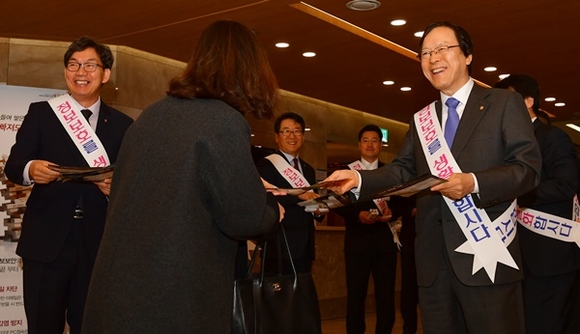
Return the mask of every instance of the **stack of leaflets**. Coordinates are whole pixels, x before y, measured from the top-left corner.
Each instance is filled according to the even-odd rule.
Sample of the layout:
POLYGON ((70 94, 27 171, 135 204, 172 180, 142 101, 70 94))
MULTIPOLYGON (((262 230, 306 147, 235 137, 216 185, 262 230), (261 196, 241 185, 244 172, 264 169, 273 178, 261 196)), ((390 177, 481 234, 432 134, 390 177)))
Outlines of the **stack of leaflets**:
MULTIPOLYGON (((410 181, 399 184, 396 185, 370 195, 369 198, 361 199, 359 200, 366 201, 373 199, 385 198, 391 196, 396 196, 409 197, 423 190, 428 189, 438 184, 446 182, 446 180, 430 174, 425 174, 410 181)), ((353 204, 360 201, 353 200, 354 194, 353 196, 349 196, 348 192, 342 195, 341 196, 333 192, 315 199, 301 202, 297 204, 304 207, 306 212, 313 212, 317 210, 320 212, 328 211, 330 209, 334 209, 353 204)), ((338 180, 336 181, 329 181, 334 184, 325 184, 323 188, 333 186, 343 180, 338 180)), ((310 187, 314 188, 321 183, 318 183, 310 187)), ((288 194, 292 194, 290 191, 288 194)))
POLYGON ((57 181, 67 182, 65 181, 85 181, 96 182, 105 180, 112 177, 114 168, 114 164, 106 167, 75 167, 69 166, 49 165, 48 167, 52 170, 62 174, 57 178, 57 181))

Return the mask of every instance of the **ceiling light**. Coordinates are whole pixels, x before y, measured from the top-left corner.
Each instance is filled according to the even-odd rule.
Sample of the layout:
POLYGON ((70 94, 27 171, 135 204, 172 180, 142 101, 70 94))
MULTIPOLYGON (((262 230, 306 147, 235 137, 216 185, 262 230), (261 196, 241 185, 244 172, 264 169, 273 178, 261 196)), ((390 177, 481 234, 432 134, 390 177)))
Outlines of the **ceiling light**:
POLYGON ((497 71, 497 68, 493 66, 489 66, 487 67, 486 68, 485 66, 484 71, 488 72, 492 72, 497 71))
POLYGON ((401 19, 396 19, 398 20, 394 20, 390 22, 391 25, 396 26, 401 26, 406 24, 406 21, 401 19))
POLYGON ((278 48, 287 48, 289 47, 289 43, 283 42, 278 42, 280 43, 276 43, 275 46, 278 48))
POLYGON ((302 55, 305 57, 315 57, 316 55, 316 53, 312 52, 304 52, 302 55))
POLYGON ((565 104, 564 102, 557 102, 559 103, 555 103, 554 106, 558 107, 562 107, 566 105, 565 104))
POLYGON ((373 10, 379 7, 381 3, 379 1, 375 0, 353 0, 349 2, 348 2, 346 6, 350 9, 358 11, 368 11, 373 10))
POLYGON ((500 80, 504 80, 503 79, 508 77, 511 75, 509 74, 501 74, 498 76, 500 80))
POLYGON ((400 90, 406 92, 411 91, 411 87, 401 87, 400 90))
POLYGON ((387 81, 383 81, 383 85, 393 85, 395 82, 391 80, 385 80, 387 81))
POLYGON ((423 36, 424 32, 425 31, 419 31, 417 32, 416 33, 415 31, 414 36, 420 38, 423 36))
POLYGON ((547 102, 553 102, 557 99, 554 97, 546 97, 545 100, 547 102))
POLYGON ((570 128, 575 130, 576 131, 580 132, 580 127, 572 123, 567 123, 566 126, 570 128))

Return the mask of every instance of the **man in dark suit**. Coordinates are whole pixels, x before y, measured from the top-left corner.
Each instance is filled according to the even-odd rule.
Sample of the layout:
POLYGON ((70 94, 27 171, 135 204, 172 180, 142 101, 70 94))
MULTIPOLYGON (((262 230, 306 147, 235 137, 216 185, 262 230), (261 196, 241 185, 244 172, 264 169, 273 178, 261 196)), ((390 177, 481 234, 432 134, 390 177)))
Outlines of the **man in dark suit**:
POLYGON ((6 175, 12 182, 23 185, 34 184, 27 205, 22 225, 22 232, 16 253, 23 258, 24 303, 28 326, 28 333, 47 333, 62 334, 67 320, 72 333, 80 333, 85 301, 93 265, 103 231, 110 187, 110 179, 94 182, 61 182, 56 180, 60 174, 50 169, 49 165, 89 167, 114 163, 125 132, 133 120, 102 102, 99 93, 102 85, 109 80, 113 63, 113 56, 109 48, 87 37, 81 37, 70 45, 64 56, 64 76, 71 96, 65 96, 72 111, 67 112, 69 124, 78 124, 67 129, 56 112, 48 102, 32 103, 17 135, 5 168, 6 175), (80 132, 96 130, 96 138, 103 145, 95 145, 105 151, 98 160, 89 162, 86 154, 75 146, 80 132), (93 115, 87 114, 89 123, 81 123, 80 109, 89 109, 93 115))
MULTIPOLYGON (((335 211, 346 220, 344 247, 347 293, 346 329, 348 334, 365 333, 366 328, 365 319, 365 303, 370 275, 373 277, 376 306, 376 320, 375 333, 390 333, 395 322, 395 313, 394 296, 397 250, 390 227, 391 211, 386 204, 378 204, 370 200, 339 208, 335 211), (381 205, 381 210, 372 215, 370 210, 378 210, 381 205)), ((349 165, 352 169, 372 170, 385 165, 378 159, 381 149, 383 136, 379 126, 369 123, 358 132, 358 147, 362 158, 349 165)))
MULTIPOLYGON (((524 226, 519 228, 524 273, 523 290, 524 309, 527 333, 563 333, 565 323, 570 316, 568 310, 571 300, 574 281, 580 267, 580 251, 575 242, 566 242, 538 234, 524 226)), ((535 79, 527 75, 513 74, 494 85, 498 88, 508 88, 522 95, 532 121, 542 156, 542 166, 540 183, 537 188, 518 198, 519 208, 527 208, 538 212, 550 214, 570 220, 573 218, 573 203, 578 183, 577 160, 575 147, 568 135, 559 128, 543 123, 538 116, 546 114, 540 109, 540 89, 535 79)))
MULTIPOLYGON (((277 153, 258 161, 257 168, 262 178, 271 184, 281 188, 296 188, 297 182, 305 180, 312 186, 316 181, 314 168, 299 158, 299 151, 304 142, 305 121, 299 114, 288 112, 279 116, 274 122, 275 139, 279 149, 277 153), (281 169, 292 167, 298 174, 291 176, 294 181, 288 179, 281 174, 281 169)), ((304 211, 304 207, 298 205, 299 202, 310 200, 320 196, 316 193, 310 191, 298 196, 281 196, 276 199, 285 208, 284 218, 281 222, 284 226, 290 250, 295 267, 298 272, 310 272, 315 255, 314 226, 314 219, 321 221, 324 216, 304 211)), ((279 273, 278 259, 282 258, 282 274, 291 273, 291 267, 285 250, 281 245, 281 233, 277 233, 277 237, 268 238, 265 261, 265 271, 272 273, 279 273)))
POLYGON ((524 332, 521 287, 522 274, 518 240, 515 225, 515 198, 538 186, 541 156, 523 100, 518 94, 501 89, 487 89, 477 85, 469 76, 474 54, 469 34, 463 28, 448 22, 436 22, 427 27, 421 39, 419 56, 423 73, 435 88, 439 90, 441 99, 424 108, 415 115, 397 157, 392 163, 373 171, 336 171, 327 180, 347 179, 331 190, 344 192, 353 189, 363 198, 376 191, 429 173, 445 177, 447 181, 417 194, 416 239, 416 260, 423 331, 430 333, 500 333, 511 334, 524 332), (454 138, 443 138, 443 134, 455 134, 454 138))

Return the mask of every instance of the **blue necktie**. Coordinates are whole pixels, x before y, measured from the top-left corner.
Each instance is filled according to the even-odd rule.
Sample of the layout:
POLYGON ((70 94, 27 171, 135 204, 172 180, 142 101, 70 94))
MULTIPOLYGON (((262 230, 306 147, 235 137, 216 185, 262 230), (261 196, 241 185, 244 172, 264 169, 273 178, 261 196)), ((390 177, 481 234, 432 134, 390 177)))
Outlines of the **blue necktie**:
POLYGON ((445 103, 448 108, 448 115, 447 120, 445 125, 444 136, 448 144, 449 148, 451 148, 457 128, 459 121, 459 116, 457 112, 456 107, 459 105, 460 101, 452 97, 450 97, 445 103))

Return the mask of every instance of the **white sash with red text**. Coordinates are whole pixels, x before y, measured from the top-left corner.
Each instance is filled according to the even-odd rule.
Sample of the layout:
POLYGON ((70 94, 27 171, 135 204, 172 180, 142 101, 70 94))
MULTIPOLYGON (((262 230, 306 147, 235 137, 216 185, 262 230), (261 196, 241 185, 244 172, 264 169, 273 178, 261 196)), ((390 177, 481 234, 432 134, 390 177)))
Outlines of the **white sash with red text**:
POLYGON ((110 165, 110 163, 106 150, 87 120, 86 120, 69 94, 65 94, 47 101, 78 149, 90 167, 105 167, 110 165))
MULTIPOLYGON (((383 215, 385 210, 388 208, 387 199, 388 198, 377 198, 379 199, 374 199, 373 201, 377 207, 382 216, 383 215)), ((347 166, 353 170, 364 170, 364 166, 362 164, 359 160, 357 160, 347 166)))
MULTIPOLYGON (((472 275, 484 268, 490 280, 494 282, 497 263, 502 263, 515 269, 519 269, 507 248, 514 238, 516 233, 516 201, 514 200, 509 208, 500 216, 492 222, 485 210, 476 207, 470 194, 456 201, 443 197, 446 203, 467 240, 464 244, 454 250, 458 252, 475 255, 472 270, 472 275)), ((448 178, 454 173, 461 173, 460 167, 455 160, 446 142, 436 113, 435 101, 418 112, 414 116, 415 125, 421 142, 424 154, 432 174, 442 178, 448 178)))
POLYGON ((580 248, 580 224, 577 223, 580 217, 580 213, 578 209, 578 199, 575 194, 573 202, 573 216, 572 220, 553 215, 529 208, 519 209, 518 208, 517 219, 520 225, 537 234, 547 237, 565 242, 575 242, 580 248))
MULTIPOLYGON (((388 210, 387 197, 383 198, 372 199, 382 216, 387 208, 388 210)), ((399 239, 396 229, 396 225, 393 221, 393 223, 388 223, 391 231, 393 235, 393 242, 396 243, 399 248, 399 250, 402 245, 399 239)), ((347 166, 352 170, 365 170, 364 166, 360 160, 356 160, 347 166)))
POLYGON ((302 174, 288 163, 283 157, 278 154, 272 154, 266 157, 272 163, 279 173, 283 176, 286 181, 288 181, 293 188, 299 188, 306 187, 310 186, 309 182, 306 180, 302 174))

